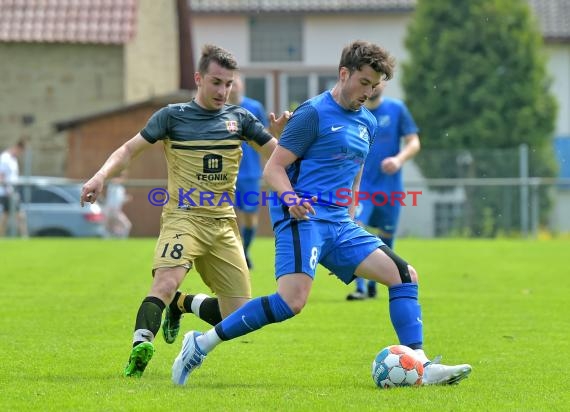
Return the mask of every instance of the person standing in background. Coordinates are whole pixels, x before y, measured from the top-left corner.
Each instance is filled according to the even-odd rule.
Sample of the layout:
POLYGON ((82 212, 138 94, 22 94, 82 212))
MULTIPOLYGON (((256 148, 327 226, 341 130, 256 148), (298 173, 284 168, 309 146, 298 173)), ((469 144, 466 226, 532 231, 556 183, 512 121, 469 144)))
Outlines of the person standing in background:
POLYGON ((20 208, 20 193, 15 189, 15 184, 19 177, 19 165, 18 161, 23 155, 26 149, 26 139, 22 138, 18 142, 1 153, 0 158, 0 205, 1 209, 0 224, 0 236, 4 236, 6 233, 11 212, 15 213, 19 235, 22 237, 28 237, 27 226, 25 213, 20 208))
POLYGON ((106 229, 110 237, 127 238, 133 225, 123 210, 124 204, 131 200, 131 196, 126 193, 126 189, 123 183, 127 172, 123 171, 120 175, 110 180, 106 190, 105 209, 106 229))
MULTIPOLYGON (((382 95, 387 82, 382 81, 370 98, 366 101, 365 105, 378 120, 378 131, 365 162, 360 187, 361 192, 372 193, 381 192, 386 194, 388 200, 382 205, 375 205, 371 199, 366 200, 359 204, 356 213, 356 219, 359 224, 377 229, 377 236, 392 250, 402 205, 397 201, 390 201, 392 193, 403 192, 402 166, 420 151, 420 140, 418 134, 418 129, 408 109, 403 101, 382 95)), ((355 281, 356 290, 345 297, 350 301, 377 297, 377 283, 373 280, 367 280, 358 277, 355 281)), ((385 199, 380 197, 376 203, 383 204, 385 199)))
MULTIPOLYGON (((253 201, 248 201, 243 197, 247 193, 255 193, 255 196, 251 196, 252 199, 257 199, 261 189, 262 168, 260 155, 247 142, 242 142, 242 147, 243 155, 238 172, 236 187, 236 199, 235 206, 238 213, 240 225, 240 231, 244 249, 247 265, 250 270, 254 267, 249 253, 249 249, 255 237, 258 223, 259 209, 259 202, 253 201)), ((236 74, 228 102, 242 107, 250 111, 266 128, 268 125, 268 121, 265 109, 260 101, 244 96, 244 87, 243 82, 239 74, 236 74)))

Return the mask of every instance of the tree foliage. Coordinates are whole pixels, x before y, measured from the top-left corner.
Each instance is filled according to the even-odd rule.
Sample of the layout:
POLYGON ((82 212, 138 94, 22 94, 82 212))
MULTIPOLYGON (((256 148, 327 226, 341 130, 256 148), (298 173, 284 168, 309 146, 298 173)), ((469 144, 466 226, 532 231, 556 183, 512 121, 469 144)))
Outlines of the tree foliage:
MULTIPOLYGON (((403 84, 407 103, 421 130, 422 150, 416 161, 426 177, 509 177, 514 176, 503 163, 494 161, 485 155, 485 150, 515 148, 524 143, 529 146, 531 155, 531 176, 554 176, 556 170, 552 142, 556 113, 556 102, 549 90, 550 80, 547 75, 541 37, 536 21, 525 0, 471 0, 451 3, 447 0, 419 0, 405 43, 411 57, 403 66, 403 84), (438 150, 446 153, 450 149, 459 154, 452 160, 437 156, 438 150), (469 168, 458 166, 462 159, 472 159, 469 168)), ((468 201, 474 210, 470 223, 473 234, 481 234, 482 214, 499 213, 499 202, 493 202, 487 197, 483 202, 475 189, 471 190, 468 201)), ((541 197, 544 207, 548 206, 547 197, 541 197)))

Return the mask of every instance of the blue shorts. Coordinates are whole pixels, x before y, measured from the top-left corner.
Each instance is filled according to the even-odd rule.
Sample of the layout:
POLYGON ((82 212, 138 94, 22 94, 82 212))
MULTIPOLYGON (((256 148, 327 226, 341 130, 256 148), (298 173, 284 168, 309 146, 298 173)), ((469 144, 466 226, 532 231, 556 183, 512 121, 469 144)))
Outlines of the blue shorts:
POLYGON ((283 275, 294 273, 305 273, 314 279, 318 262, 347 284, 355 278, 354 272, 358 265, 376 249, 384 244, 379 238, 369 233, 353 221, 335 222, 316 220, 300 221, 292 219, 280 222, 274 229, 275 233, 275 275, 277 279, 283 275))
POLYGON ((238 178, 236 184, 236 196, 235 207, 239 210, 246 213, 255 213, 258 211, 260 203, 263 200, 260 192, 260 179, 256 178, 238 178))
POLYGON ((376 206, 371 200, 367 200, 360 203, 357 208, 355 218, 365 226, 369 226, 379 229, 385 233, 393 236, 396 232, 401 208, 400 204, 396 202, 393 206, 388 204, 381 206, 376 206))

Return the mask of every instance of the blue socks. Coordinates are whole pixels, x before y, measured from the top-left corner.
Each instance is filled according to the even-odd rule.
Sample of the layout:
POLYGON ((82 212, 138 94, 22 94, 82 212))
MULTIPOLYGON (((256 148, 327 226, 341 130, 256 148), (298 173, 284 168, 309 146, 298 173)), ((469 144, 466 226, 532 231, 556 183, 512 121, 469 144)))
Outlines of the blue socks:
POLYGON ((367 280, 363 278, 357 277, 355 280, 356 287, 356 291, 363 293, 367 292, 366 291, 366 284, 367 280))
MULTIPOLYGON (((291 309, 277 292, 271 295, 253 299, 227 317, 215 327, 215 331, 221 340, 225 341, 239 337, 259 329, 268 324, 281 322, 294 316, 291 309)), ((389 307, 390 317, 400 343, 414 349, 421 349, 423 342, 423 327, 421 317, 421 308, 418 302, 418 285, 414 283, 405 283, 389 287, 389 307)))
POLYGON ((294 314, 287 304, 277 292, 271 295, 253 299, 231 314, 215 327, 217 335, 223 340, 229 340, 246 334, 261 328, 268 324, 280 322, 290 318, 294 316, 294 314))
POLYGON ((421 318, 421 307, 418 302, 418 285, 415 283, 404 283, 402 284, 389 287, 389 310, 392 323, 401 344, 411 347, 413 349, 421 349, 423 341, 423 326, 421 318))

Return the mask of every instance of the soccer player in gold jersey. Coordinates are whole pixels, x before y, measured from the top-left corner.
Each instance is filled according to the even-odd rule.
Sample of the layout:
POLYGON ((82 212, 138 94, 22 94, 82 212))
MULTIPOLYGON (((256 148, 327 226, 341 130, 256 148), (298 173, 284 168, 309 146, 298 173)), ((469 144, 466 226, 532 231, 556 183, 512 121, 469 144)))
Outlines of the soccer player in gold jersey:
POLYGON ((155 249, 152 272, 153 279, 150 291, 141 304, 136 317, 132 351, 123 375, 140 377, 154 353, 153 341, 160 328, 163 310, 169 305, 184 304, 177 290, 190 269, 195 266, 203 281, 218 296, 214 305, 224 318, 251 299, 250 279, 232 202, 238 169, 242 153, 241 140, 249 141, 266 159, 273 152, 280 134, 290 114, 286 111, 278 118, 271 113, 269 131, 248 111, 238 106, 226 104, 238 66, 236 59, 228 51, 213 45, 205 45, 202 50, 198 71, 194 75, 198 91, 191 102, 169 105, 154 113, 140 132, 112 153, 97 173, 83 185, 80 203, 95 201, 102 192, 105 181, 121 172, 137 155, 160 140, 163 144, 168 168, 168 201, 163 208, 160 233, 155 249))

